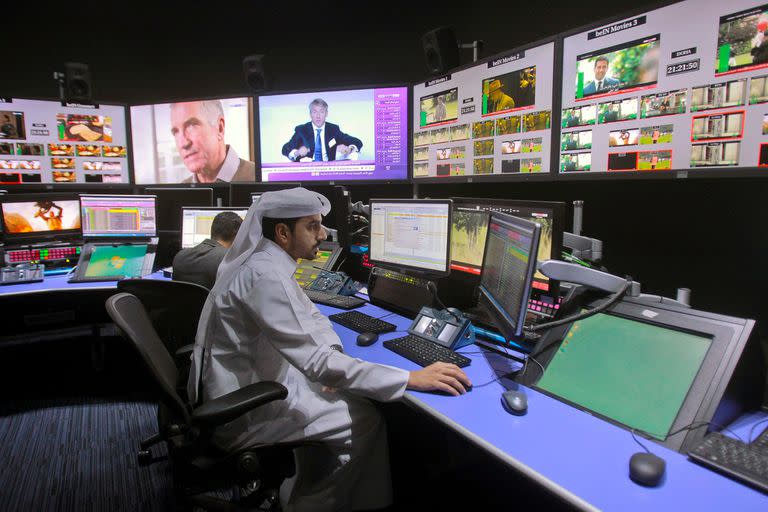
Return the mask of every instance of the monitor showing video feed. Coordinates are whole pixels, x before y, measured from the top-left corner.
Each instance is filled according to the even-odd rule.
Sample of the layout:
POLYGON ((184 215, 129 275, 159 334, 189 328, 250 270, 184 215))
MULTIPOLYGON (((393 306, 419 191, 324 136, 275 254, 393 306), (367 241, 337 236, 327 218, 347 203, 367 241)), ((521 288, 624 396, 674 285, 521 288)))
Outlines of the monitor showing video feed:
POLYGON ((760 146, 765 140, 763 125, 768 99, 768 4, 758 6, 752 1, 686 0, 565 35, 563 43, 562 118, 560 172, 574 176, 587 173, 592 175, 614 171, 696 171, 697 175, 724 176, 755 173, 760 173, 760 146), (592 137, 589 160, 575 154, 588 152, 575 145, 573 133, 590 128, 592 137), (635 146, 636 157, 632 166, 630 156, 619 157, 616 147, 635 146), (680 20, 685 20, 685 30, 681 30, 680 20))
POLYGON ((6 98, 0 104, 0 184, 121 183, 130 183, 130 171, 127 151, 128 141, 125 106, 104 104, 93 106, 65 106, 59 101, 6 98))
MULTIPOLYGON (((378 87, 365 89, 325 91, 260 96, 258 100, 261 182, 302 181, 403 180, 408 179, 408 87, 378 87)), ((445 99, 444 95, 438 103, 442 108, 445 99)))
POLYGON ((180 102, 130 106, 135 182, 141 184, 240 182, 256 182, 256 174, 252 148, 253 140, 253 115, 252 98, 248 97, 215 99, 198 99, 180 102))
POLYGON ((17 244, 59 240, 79 237, 81 232, 81 221, 79 200, 77 195, 72 193, 42 193, 40 194, 0 194, 1 230, 5 244, 11 246, 17 244))
POLYGON ((414 161, 413 168, 413 179, 430 179, 434 181, 453 178, 459 180, 469 177, 511 177, 526 173, 550 173, 552 87, 554 72, 554 42, 541 42, 529 47, 509 51, 439 77, 414 85, 413 132, 414 161), (446 161, 446 154, 452 155, 451 161, 446 161))

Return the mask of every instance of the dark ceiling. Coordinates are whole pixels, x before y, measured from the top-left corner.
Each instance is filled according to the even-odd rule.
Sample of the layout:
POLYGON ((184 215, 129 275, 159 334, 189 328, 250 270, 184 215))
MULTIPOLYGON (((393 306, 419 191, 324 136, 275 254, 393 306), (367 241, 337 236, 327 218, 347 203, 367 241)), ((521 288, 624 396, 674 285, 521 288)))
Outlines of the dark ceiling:
MULTIPOLYGON (((98 99, 137 103, 184 97, 246 93, 242 70, 241 57, 254 53, 268 53, 275 78, 274 89, 285 90, 355 84, 414 82, 426 77, 420 35, 439 25, 451 25, 461 41, 484 40, 486 56, 589 23, 626 12, 628 4, 612 1, 572 2, 564 6, 554 2, 468 2, 460 7, 444 2, 272 2, 216 0, 179 2, 58 2, 48 7, 38 2, 10 2, 4 6, 4 47, 0 96, 52 97, 58 93, 50 74, 68 60, 90 64, 98 99)), ((630 6, 635 9, 658 3, 637 1, 630 6)))

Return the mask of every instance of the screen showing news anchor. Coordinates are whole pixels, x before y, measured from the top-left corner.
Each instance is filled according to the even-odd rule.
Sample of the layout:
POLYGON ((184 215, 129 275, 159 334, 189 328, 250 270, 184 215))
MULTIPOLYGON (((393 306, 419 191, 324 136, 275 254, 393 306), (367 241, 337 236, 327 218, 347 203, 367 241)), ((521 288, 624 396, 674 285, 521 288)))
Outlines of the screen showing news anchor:
POLYGON ((653 85, 658 81, 658 63, 660 55, 660 34, 632 41, 577 56, 577 65, 575 95, 577 99, 598 94, 603 95, 653 85))
POLYGON ((140 184, 179 183, 256 182, 255 165, 251 157, 252 109, 251 98, 231 98, 224 99, 200 100, 152 105, 132 106, 131 111, 135 180, 140 184))
POLYGON ((398 87, 260 96, 258 100, 262 181, 395 180, 407 179, 408 151, 407 131, 408 93, 406 87, 398 87))

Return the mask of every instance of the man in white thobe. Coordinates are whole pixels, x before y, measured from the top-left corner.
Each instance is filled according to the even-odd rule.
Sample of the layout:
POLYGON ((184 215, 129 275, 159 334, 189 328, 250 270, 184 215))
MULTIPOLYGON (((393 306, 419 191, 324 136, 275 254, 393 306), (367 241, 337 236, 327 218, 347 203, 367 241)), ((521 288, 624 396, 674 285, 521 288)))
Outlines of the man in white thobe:
POLYGON ((322 442, 329 455, 322 457, 297 449, 297 474, 281 488, 281 501, 286 511, 361 510, 387 507, 392 499, 385 428, 381 416, 367 398, 383 401, 400 399, 406 388, 426 391, 437 390, 458 396, 471 384, 461 368, 440 362, 414 372, 355 359, 343 353, 340 341, 330 323, 309 300, 293 277, 297 258, 313 259, 327 234, 320 223, 331 207, 325 196, 300 188, 265 193, 252 205, 233 244, 219 267, 217 281, 205 304, 199 324, 188 388, 191 403, 204 402, 255 382, 276 380, 289 390, 286 400, 269 403, 216 430, 214 440, 225 449, 235 450, 256 444, 305 440, 322 442))

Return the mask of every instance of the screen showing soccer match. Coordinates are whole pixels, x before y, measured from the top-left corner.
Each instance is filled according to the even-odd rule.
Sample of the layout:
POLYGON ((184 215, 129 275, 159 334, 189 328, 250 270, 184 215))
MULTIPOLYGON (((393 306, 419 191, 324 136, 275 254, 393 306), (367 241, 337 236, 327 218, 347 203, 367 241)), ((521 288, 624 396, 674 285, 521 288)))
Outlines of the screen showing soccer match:
POLYGON ((768 166, 768 4, 758 5, 749 1, 687 0, 564 38, 563 81, 559 173, 564 174, 623 172, 662 172, 674 170, 702 171, 716 169, 768 166))
POLYGON ((514 50, 489 59, 477 65, 414 85, 413 138, 413 179, 473 176, 512 176, 524 173, 550 173, 550 157, 552 86, 554 71, 554 42, 521 50, 514 50))
MULTIPOLYGON (((398 180, 408 179, 408 89, 403 87, 316 92, 262 96, 258 98, 261 182, 297 181, 398 180)), ((451 101, 448 94, 434 100, 441 105, 451 101)), ((450 115, 446 106, 442 115, 450 115)), ((436 114, 430 115, 433 121, 436 114)))
POLYGON ((62 102, 11 98, 2 98, 0 102, 0 185, 72 183, 129 183, 129 170, 127 148, 126 107, 100 104, 96 108, 83 106, 62 106, 62 102))
POLYGON ((252 99, 248 97, 194 100, 180 102, 135 106, 130 107, 134 160, 134 175, 137 184, 251 182, 256 181, 255 165, 252 155, 252 99))

